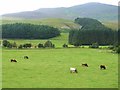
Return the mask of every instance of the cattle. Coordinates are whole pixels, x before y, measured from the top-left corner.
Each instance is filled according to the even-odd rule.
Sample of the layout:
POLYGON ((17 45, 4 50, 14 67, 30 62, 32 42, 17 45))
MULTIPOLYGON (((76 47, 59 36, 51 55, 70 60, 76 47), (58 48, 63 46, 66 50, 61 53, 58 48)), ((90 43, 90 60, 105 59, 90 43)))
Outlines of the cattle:
POLYGON ((24 56, 24 59, 29 59, 29 57, 28 56, 24 56))
POLYGON ((88 64, 86 63, 84 64, 81 65, 87 67, 88 67, 88 64))
POLYGON ((77 69, 75 68, 70 68, 70 73, 78 73, 77 69))
POLYGON ((17 62, 17 60, 13 59, 11 59, 11 62, 17 62))
POLYGON ((105 71, 106 67, 105 65, 104 65, 100 65, 100 69, 104 69, 105 71))

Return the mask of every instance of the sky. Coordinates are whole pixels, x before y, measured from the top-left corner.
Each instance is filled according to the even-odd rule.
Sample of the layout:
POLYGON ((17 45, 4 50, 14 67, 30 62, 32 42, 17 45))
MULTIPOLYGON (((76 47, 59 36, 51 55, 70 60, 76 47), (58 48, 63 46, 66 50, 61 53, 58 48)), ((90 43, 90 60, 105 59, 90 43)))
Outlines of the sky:
POLYGON ((9 13, 13 13, 25 11, 31 11, 36 10, 40 8, 48 8, 63 7, 69 7, 73 6, 87 3, 92 2, 96 2, 108 4, 115 5, 119 6, 118 5, 119 0, 0 0, 0 15, 6 14, 9 13))

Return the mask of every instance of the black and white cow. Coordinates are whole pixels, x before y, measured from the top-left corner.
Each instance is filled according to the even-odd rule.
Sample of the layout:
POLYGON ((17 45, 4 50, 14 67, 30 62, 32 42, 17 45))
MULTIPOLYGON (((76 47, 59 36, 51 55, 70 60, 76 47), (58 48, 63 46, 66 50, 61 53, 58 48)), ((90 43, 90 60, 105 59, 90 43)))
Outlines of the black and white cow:
POLYGON ((70 68, 70 72, 73 73, 78 73, 77 69, 75 68, 70 68))

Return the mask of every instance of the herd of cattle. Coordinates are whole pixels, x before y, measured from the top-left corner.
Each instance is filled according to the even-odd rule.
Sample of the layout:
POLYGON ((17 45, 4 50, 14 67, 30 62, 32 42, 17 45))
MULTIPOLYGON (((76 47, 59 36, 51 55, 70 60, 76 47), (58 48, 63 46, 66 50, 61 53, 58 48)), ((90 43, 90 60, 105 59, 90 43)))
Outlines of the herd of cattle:
MULTIPOLYGON (((78 73, 77 68, 70 68, 70 72, 73 73, 78 73)), ((107 69, 106 68, 106 66, 104 65, 100 65, 100 69, 103 70, 107 69)), ((86 63, 81 65, 84 67, 88 67, 88 64, 86 63)))
MULTIPOLYGON (((70 72, 73 73, 78 73, 77 68, 70 68, 70 72)), ((100 69, 103 70, 107 69, 106 68, 106 66, 104 65, 100 65, 100 69)), ((88 64, 86 63, 81 65, 84 67, 88 67, 88 64)), ((11 59, 11 62, 17 62, 17 60, 13 59, 11 59)), ((29 59, 29 57, 28 56, 24 56, 24 59, 29 59)))
MULTIPOLYGON (((12 59, 9 61, 13 62, 17 62, 17 60, 16 59, 12 59)), ((28 56, 24 56, 24 59, 29 59, 29 57, 28 56)))

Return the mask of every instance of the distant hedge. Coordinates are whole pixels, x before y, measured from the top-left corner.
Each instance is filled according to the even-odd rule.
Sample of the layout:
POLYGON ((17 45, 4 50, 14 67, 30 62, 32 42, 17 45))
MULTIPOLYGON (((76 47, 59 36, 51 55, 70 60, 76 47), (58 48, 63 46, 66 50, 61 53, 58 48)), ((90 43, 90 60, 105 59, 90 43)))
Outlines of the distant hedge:
POLYGON ((3 24, 2 27, 2 38, 18 39, 47 39, 58 36, 60 35, 60 31, 56 28, 50 26, 44 25, 36 25, 30 24, 20 23, 16 23, 14 24, 3 24))

